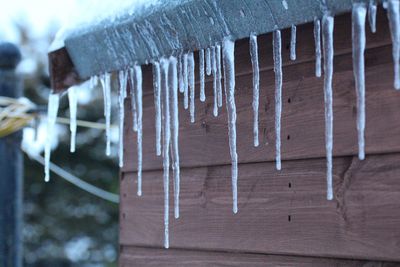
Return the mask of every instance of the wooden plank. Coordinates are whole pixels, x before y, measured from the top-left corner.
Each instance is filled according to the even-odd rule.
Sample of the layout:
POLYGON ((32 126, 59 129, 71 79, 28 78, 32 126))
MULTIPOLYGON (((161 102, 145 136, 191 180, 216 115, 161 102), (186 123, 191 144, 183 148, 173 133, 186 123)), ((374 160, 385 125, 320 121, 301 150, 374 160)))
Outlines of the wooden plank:
POLYGON ((375 266, 385 267, 398 266, 398 263, 355 260, 334 259, 326 258, 301 257, 287 256, 238 253, 211 252, 184 250, 148 248, 143 248, 127 246, 122 246, 120 257, 120 267, 141 266, 146 267, 171 266, 185 266, 198 267, 203 266, 224 267, 228 266, 247 267, 274 267, 278 266, 297 267, 327 267, 331 266, 352 267, 371 267, 375 266))
MULTIPOLYGON (((172 207, 173 199, 171 195, 170 236, 170 247, 177 248, 294 255, 400 261, 400 154, 370 155, 363 162, 354 157, 342 157, 334 159, 334 201, 326 201, 325 159, 300 160, 284 162, 284 169, 278 173, 273 162, 245 164, 239 165, 239 212, 235 216, 232 212, 230 165, 199 168, 186 168, 181 170, 181 217, 177 220, 173 219, 172 207)), ((143 197, 136 197, 136 174, 123 172, 120 185, 121 200, 120 225, 120 243, 124 245, 161 247, 163 243, 163 196, 162 171, 151 171, 143 173, 143 197)))
MULTIPOLYGON (((325 156, 323 80, 314 77, 314 62, 301 63, 285 67, 285 80, 283 92, 282 137, 282 159, 316 158, 325 156)), ((366 79, 367 83, 366 94, 366 154, 393 152, 400 151, 400 121, 397 116, 400 96, 393 88, 391 45, 367 50, 366 55, 366 79)), ((208 98, 206 104, 197 102, 196 109, 196 123, 190 124, 189 112, 180 106, 180 154, 181 166, 187 167, 229 164, 230 160, 227 132, 227 117, 225 106, 217 118, 212 115, 212 99, 208 98)), ((252 105, 251 74, 242 76, 236 80, 237 88, 236 97, 237 111, 237 140, 239 163, 270 161, 274 160, 275 152, 274 103, 273 74, 271 70, 261 73, 260 120, 260 147, 253 147, 252 124, 252 105)), ((356 108, 356 96, 354 85, 351 53, 335 57, 334 96, 334 156, 357 155, 356 108)), ((143 155, 143 169, 149 170, 162 168, 161 159, 155 155, 154 105, 152 95, 144 98, 143 155)), ((136 170, 136 136, 131 130, 131 117, 129 111, 126 119, 125 144, 125 164, 124 171, 136 170)))

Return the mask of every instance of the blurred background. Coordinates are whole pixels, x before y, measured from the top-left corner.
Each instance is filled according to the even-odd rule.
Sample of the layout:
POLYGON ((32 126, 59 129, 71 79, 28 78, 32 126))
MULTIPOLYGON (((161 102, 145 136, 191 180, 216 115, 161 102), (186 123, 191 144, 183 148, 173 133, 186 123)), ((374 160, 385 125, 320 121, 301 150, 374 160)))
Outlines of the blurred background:
MULTIPOLYGON (((50 183, 44 183, 43 166, 30 159, 29 155, 24 154, 24 225, 23 229, 24 241, 24 266, 35 267, 81 266, 86 267, 117 266, 118 216, 118 205, 96 197, 76 187, 52 173, 50 183)), ((50 91, 47 56, 48 49, 55 35, 62 25, 67 25, 74 16, 81 16, 89 9, 95 6, 95 0, 61 0, 57 1, 43 0, 16 0, 10 1, 0 0, 0 40, 14 43, 21 49, 22 60, 17 69, 18 73, 23 77, 24 87, 24 96, 39 106, 45 116, 48 95, 50 91)), ((58 142, 54 143, 51 161, 87 182, 110 192, 118 193, 118 171, 116 155, 117 149, 114 142, 112 157, 105 157, 105 139, 103 130, 82 128, 78 127, 77 138, 77 148, 74 154, 69 153, 70 137, 68 125, 57 125, 58 142)), ((78 97, 78 119, 103 123, 103 98, 100 88, 94 88, 92 92, 80 89, 78 97)), ((45 140, 46 122, 44 117, 23 131, 23 147, 31 154, 42 154, 45 140)), ((69 118, 68 100, 66 96, 61 98, 59 116, 69 118)), ((115 143, 117 140, 117 133, 113 133, 115 143)))

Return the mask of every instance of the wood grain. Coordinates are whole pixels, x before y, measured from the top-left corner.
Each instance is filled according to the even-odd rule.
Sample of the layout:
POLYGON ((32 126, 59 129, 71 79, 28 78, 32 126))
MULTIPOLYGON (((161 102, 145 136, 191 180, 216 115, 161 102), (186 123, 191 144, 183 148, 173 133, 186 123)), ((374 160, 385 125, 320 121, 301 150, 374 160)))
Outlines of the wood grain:
POLYGON ((330 267, 334 266, 339 267, 391 267, 398 266, 398 263, 368 261, 321 258, 303 257, 269 255, 238 253, 210 252, 200 251, 166 249, 148 248, 143 248, 127 246, 122 246, 120 257, 120 267, 143 266, 149 267, 153 266, 156 267, 163 266, 167 267, 171 266, 181 266, 200 267, 204 266, 223 267, 230 266, 235 267, 274 267, 278 266, 295 267, 330 267))
MULTIPOLYGON (((282 160, 325 157, 324 125, 324 106, 322 80, 314 77, 314 61, 287 66, 284 70, 282 129, 282 160)), ((400 95, 393 87, 391 46, 369 49, 366 53, 366 153, 370 154, 400 151, 400 122, 398 118, 400 95)), ((274 101, 273 74, 270 70, 261 73, 260 118, 259 124, 260 144, 258 148, 253 147, 252 124, 252 75, 248 74, 236 79, 237 131, 238 136, 237 141, 239 163, 273 161, 275 156, 274 101)), ((188 111, 180 107, 180 158, 182 167, 194 167, 225 164, 230 163, 227 129, 227 119, 225 107, 221 109, 218 117, 212 116, 212 101, 209 97, 205 103, 196 102, 196 123, 191 124, 188 111)), ((335 57, 334 96, 334 156, 357 155, 356 108, 356 96, 354 85, 351 53, 335 57)), ((162 169, 161 159, 155 155, 154 106, 152 95, 144 98, 143 153, 143 168, 147 170, 162 169)), ((125 144, 125 166, 123 171, 136 170, 136 137, 131 128, 131 119, 129 111, 126 118, 125 144)))
MULTIPOLYGON (((185 249, 313 256, 395 261, 400 261, 400 154, 368 156, 363 162, 354 157, 342 157, 334 159, 334 201, 326 201, 325 159, 299 160, 286 162, 282 171, 276 172, 274 162, 246 164, 239 165, 239 212, 235 216, 232 212, 230 165, 199 168, 186 168, 181 170, 181 218, 174 221, 172 210, 172 185, 171 190, 170 243, 171 247, 185 249)), ((143 197, 136 197, 136 175, 132 173, 122 173, 121 184, 120 245, 163 247, 163 202, 162 171, 148 171, 143 174, 143 197)))

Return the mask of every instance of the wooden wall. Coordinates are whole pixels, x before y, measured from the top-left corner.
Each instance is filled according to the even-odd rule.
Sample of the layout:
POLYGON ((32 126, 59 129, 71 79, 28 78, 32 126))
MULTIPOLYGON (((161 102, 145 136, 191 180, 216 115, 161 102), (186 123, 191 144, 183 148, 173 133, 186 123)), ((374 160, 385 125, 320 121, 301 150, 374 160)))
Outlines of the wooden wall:
MULTIPOLYGON (((352 68, 351 41, 351 19, 349 14, 335 18, 334 129, 334 201, 326 201, 324 126, 323 79, 314 77, 315 69, 312 24, 301 25, 297 31, 297 61, 289 61, 290 30, 283 31, 283 57, 284 69, 282 131, 282 171, 275 171, 274 108, 274 76, 272 68, 272 35, 259 36, 260 74, 260 147, 254 148, 252 144, 252 72, 247 39, 236 42, 236 92, 239 169, 239 212, 235 216, 232 212, 230 159, 227 132, 227 116, 225 105, 217 118, 213 117, 212 80, 208 78, 206 86, 207 102, 201 104, 196 91, 196 123, 190 124, 189 112, 180 105, 181 205, 181 218, 176 221, 170 213, 170 250, 163 249, 163 204, 162 161, 155 154, 155 138, 151 67, 144 67, 144 114, 143 197, 136 197, 136 137, 131 128, 131 117, 128 111, 125 126, 125 166, 121 171, 120 240, 120 267, 141 266, 400 266, 400 93, 393 90, 393 69, 390 37, 386 16, 381 9, 378 15, 376 35, 367 30, 366 71, 366 150, 367 156, 363 162, 357 159, 356 101, 352 68)), ((171 212, 173 202, 171 185, 171 212)))

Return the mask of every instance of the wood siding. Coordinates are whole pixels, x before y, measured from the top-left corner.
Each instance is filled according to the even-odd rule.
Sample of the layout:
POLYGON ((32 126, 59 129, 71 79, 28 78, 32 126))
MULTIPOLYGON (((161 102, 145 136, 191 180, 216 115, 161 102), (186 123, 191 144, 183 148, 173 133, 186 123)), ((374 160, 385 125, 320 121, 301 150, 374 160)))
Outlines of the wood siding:
MULTIPOLYGON (((176 220, 170 215, 170 250, 163 250, 163 192, 161 159, 155 156, 154 106, 151 68, 144 66, 143 185, 143 197, 136 197, 136 137, 131 128, 131 114, 127 112, 125 124, 125 166, 121 171, 120 242, 120 266, 350 266, 400 266, 400 121, 399 112, 400 94, 393 89, 393 69, 390 37, 386 16, 380 9, 377 21, 377 34, 371 34, 367 28, 366 73, 366 155, 366 161, 357 160, 356 104, 351 51, 351 20, 349 14, 338 16, 335 21, 334 124, 334 201, 326 201, 324 126, 323 79, 314 77, 315 69, 312 23, 297 27, 297 61, 289 61, 290 30, 282 31, 284 69, 282 131, 282 171, 275 171, 274 104, 274 76, 272 68, 272 34, 259 36, 260 74, 260 147, 254 148, 252 144, 252 73, 247 39, 236 42, 236 91, 239 170, 238 195, 239 213, 232 214, 231 179, 226 112, 225 105, 216 119, 212 114, 212 82, 209 77, 206 85, 207 103, 201 103, 196 92, 196 122, 191 125, 188 110, 184 110, 180 98, 181 212, 181 218, 176 220)), ((171 193, 171 212, 173 207, 173 198, 171 193)), ((125 107, 130 110, 128 98, 125 107)))

